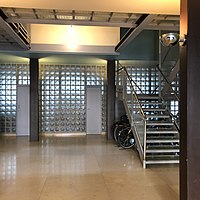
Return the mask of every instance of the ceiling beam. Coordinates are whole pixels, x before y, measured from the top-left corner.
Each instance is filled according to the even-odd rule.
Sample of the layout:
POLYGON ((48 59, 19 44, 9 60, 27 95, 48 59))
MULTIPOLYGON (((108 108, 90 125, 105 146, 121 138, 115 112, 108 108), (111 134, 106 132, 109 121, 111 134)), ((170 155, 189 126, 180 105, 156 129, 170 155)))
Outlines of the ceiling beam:
POLYGON ((46 24, 63 25, 72 25, 89 26, 98 26, 115 27, 122 27, 126 28, 135 27, 135 25, 130 22, 129 23, 123 22, 103 22, 105 21, 100 22, 91 20, 91 17, 89 21, 79 20, 62 20, 56 19, 58 20, 52 19, 32 19, 11 18, 9 17, 6 21, 10 23, 14 23, 31 24, 46 24))
POLYGON ((9 36, 10 34, 10 36, 19 46, 25 50, 29 50, 30 48, 30 46, 25 43, 18 35, 16 31, 14 31, 6 21, 0 17, 0 26, 9 36))
POLYGON ((130 28, 124 36, 119 42, 116 46, 115 49, 115 51, 119 52, 123 50, 126 46, 136 38, 136 36, 138 36, 141 31, 145 29, 148 24, 156 17, 156 15, 150 14, 143 14, 136 22, 136 27, 134 28, 130 28))
POLYGON ((156 25, 150 24, 144 28, 146 29, 144 30, 157 30, 172 31, 179 31, 180 30, 180 26, 178 25, 175 26, 171 25, 166 25, 168 24, 164 25, 156 25))

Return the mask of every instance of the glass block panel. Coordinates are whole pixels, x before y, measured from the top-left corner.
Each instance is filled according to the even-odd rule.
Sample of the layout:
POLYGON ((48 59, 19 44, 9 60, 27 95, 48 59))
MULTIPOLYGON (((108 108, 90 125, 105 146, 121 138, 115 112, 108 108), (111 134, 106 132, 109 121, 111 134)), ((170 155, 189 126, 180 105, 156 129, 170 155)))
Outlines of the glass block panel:
POLYGON ((16 131, 16 92, 17 84, 23 84, 28 85, 30 81, 29 74, 29 65, 27 64, 0 64, 0 97, 1 95, 0 102, 1 100, 0 107, 0 118, 2 125, 0 129, 0 133, 15 133, 16 131))
MULTIPOLYGON (((157 94, 159 93, 159 77, 161 81, 161 90, 163 89, 166 83, 162 76, 160 78, 159 73, 157 68, 153 65, 147 65, 149 66, 141 65, 137 65, 131 64, 133 65, 124 65, 126 68, 133 81, 139 86, 134 88, 137 94, 142 94, 140 93, 147 94, 157 94)), ((165 105, 166 103, 167 108, 175 118, 178 118, 179 114, 179 102, 175 100, 171 99, 167 100, 165 100, 165 105)), ((174 91, 178 94, 179 94, 179 74, 177 73, 176 77, 172 83, 171 84, 173 88, 174 91)), ((162 71, 165 75, 167 77, 170 75, 172 67, 168 66, 169 67, 162 68, 162 71)), ((122 79, 119 72, 119 74, 117 74, 119 80, 118 84, 121 85, 123 84, 122 79)), ((130 94, 130 88, 131 88, 129 84, 127 84, 127 90, 130 94)))
POLYGON ((40 107, 40 130, 43 132, 82 132, 86 131, 86 103, 85 90, 87 86, 92 85, 101 86, 102 90, 102 131, 105 131, 106 127, 106 118, 105 114, 106 108, 106 94, 105 89, 106 85, 104 84, 106 81, 106 66, 91 65, 49 65, 45 64, 40 66, 40 100, 41 98, 40 107))
MULTIPOLYGON (((128 72, 128 73, 134 81, 136 85, 134 85, 134 88, 137 94, 142 94, 140 93, 147 94, 153 94, 151 93, 157 94, 158 92, 157 88, 159 83, 159 76, 155 66, 136 65, 127 65, 125 66, 128 72)), ((131 93, 131 87, 129 82, 127 79, 127 92, 130 93, 131 93)), ((122 85, 122 79, 123 78, 119 77, 119 85, 122 85)))

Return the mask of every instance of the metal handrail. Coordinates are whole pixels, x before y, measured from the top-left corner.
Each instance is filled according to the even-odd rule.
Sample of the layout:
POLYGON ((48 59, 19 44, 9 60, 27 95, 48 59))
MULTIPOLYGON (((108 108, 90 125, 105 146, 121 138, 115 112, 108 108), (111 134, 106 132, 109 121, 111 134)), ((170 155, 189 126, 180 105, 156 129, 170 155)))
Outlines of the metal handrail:
MULTIPOLYGON (((128 73, 127 69, 119 63, 120 67, 121 68, 117 70, 118 72, 122 70, 124 70, 125 74, 128 79, 130 83, 130 85, 132 92, 132 96, 133 94, 136 101, 139 106, 139 112, 142 117, 143 122, 144 120, 144 124, 143 141, 143 146, 138 132, 138 131, 133 119, 131 118, 133 121, 133 127, 135 131, 133 132, 135 132, 138 143, 139 146, 138 146, 140 150, 138 151, 141 153, 140 157, 143 164, 143 168, 147 167, 146 166, 146 116, 144 112, 136 92, 134 88, 134 85, 137 87, 138 88, 139 88, 135 82, 130 76, 128 73), (134 84, 133 86, 133 82, 134 84)), ((125 85, 124 87, 126 87, 125 85)), ((133 102, 133 99, 132 100, 133 102)))
POLYGON ((134 87, 132 83, 133 82, 136 87, 142 92, 140 93, 143 93, 141 89, 140 90, 139 86, 137 86, 136 82, 132 79, 128 73, 127 69, 125 68, 127 67, 122 66, 119 62, 120 67, 121 66, 120 70, 123 69, 125 71, 128 78, 130 82, 131 87, 133 90, 135 98, 138 104, 140 109, 140 113, 141 113, 144 119, 146 119, 146 117, 143 110, 141 105, 139 101, 139 99, 134 89, 134 87))
POLYGON ((142 95, 143 93, 143 92, 139 86, 137 84, 128 73, 126 68, 119 63, 119 64, 121 68, 120 68, 115 72, 119 72, 119 71, 124 69, 125 70, 130 82, 133 82, 134 84, 138 89, 141 93, 142 95))
POLYGON ((146 115, 145 115, 141 105, 139 101, 139 99, 134 89, 134 87, 132 83, 132 80, 129 75, 125 67, 124 70, 125 71, 128 78, 130 82, 131 87, 133 91, 133 93, 137 102, 137 103, 139 106, 140 112, 144 119, 146 119, 146 115))
POLYGON ((174 90, 169 81, 166 77, 162 71, 157 64, 156 67, 160 73, 163 77, 166 82, 169 86, 170 88, 173 92, 173 93, 178 101, 180 101, 180 99, 177 94, 174 90))

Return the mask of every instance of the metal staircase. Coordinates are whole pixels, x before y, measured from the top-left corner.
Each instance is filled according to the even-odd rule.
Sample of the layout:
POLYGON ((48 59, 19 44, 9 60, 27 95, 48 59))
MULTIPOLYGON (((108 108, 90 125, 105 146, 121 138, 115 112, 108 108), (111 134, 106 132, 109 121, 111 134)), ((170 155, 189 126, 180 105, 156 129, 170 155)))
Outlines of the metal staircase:
MULTIPOLYGON (((146 165, 153 164, 162 164, 179 163, 179 132, 178 127, 170 112, 168 110, 163 99, 159 95, 141 94, 136 94, 134 87, 135 87, 135 83, 132 79, 128 74, 126 68, 122 67, 120 73, 123 73, 123 76, 121 76, 122 82, 121 86, 118 86, 118 91, 122 91, 121 97, 122 97, 127 115, 131 124, 131 127, 134 134, 137 149, 144 168, 146 168, 146 165), (127 91, 127 83, 131 90, 127 91)), ((119 93, 117 97, 120 97, 119 93)))
POLYGON ((173 163, 178 163, 179 161, 179 133, 174 123, 173 122, 171 117, 165 106, 158 96, 152 95, 154 96, 139 96, 139 99, 146 117, 146 164, 150 164, 173 163))

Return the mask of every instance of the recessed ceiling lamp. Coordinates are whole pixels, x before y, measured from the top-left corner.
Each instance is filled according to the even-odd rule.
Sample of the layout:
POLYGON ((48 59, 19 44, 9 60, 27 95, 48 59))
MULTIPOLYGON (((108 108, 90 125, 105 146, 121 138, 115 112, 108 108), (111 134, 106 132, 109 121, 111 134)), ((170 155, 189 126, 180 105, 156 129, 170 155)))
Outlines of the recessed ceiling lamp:
POLYGON ((68 36, 67 45, 69 49, 76 49, 78 46, 77 39, 77 35, 73 26, 71 25, 69 26, 68 27, 68 36))

